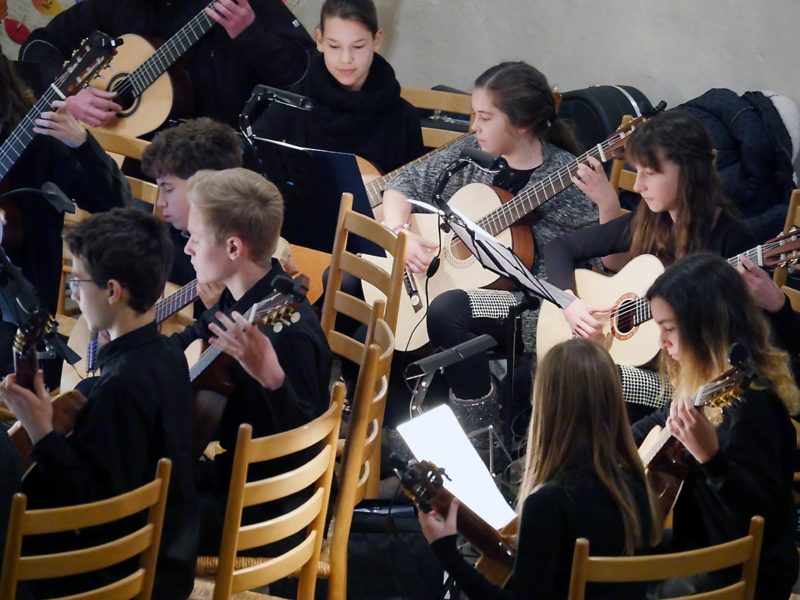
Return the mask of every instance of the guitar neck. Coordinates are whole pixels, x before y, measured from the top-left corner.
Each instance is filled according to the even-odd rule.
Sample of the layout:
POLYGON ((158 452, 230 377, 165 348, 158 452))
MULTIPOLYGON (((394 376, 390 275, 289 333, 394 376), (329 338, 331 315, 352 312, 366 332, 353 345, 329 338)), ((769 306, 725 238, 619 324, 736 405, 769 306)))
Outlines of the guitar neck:
POLYGON ((469 132, 457 137, 443 145, 404 165, 382 176, 365 183, 365 187, 371 208, 374 208, 382 203, 382 193, 386 188, 387 182, 396 175, 409 168, 420 164, 432 156, 439 154, 465 138, 471 134, 469 132))
POLYGON ((35 121, 45 111, 52 110, 51 105, 53 101, 63 97, 53 83, 43 94, 18 124, 0 147, 0 181, 4 178, 11 169, 35 136, 33 130, 35 121))
MULTIPOLYGON (((459 504, 457 520, 457 529, 470 543, 477 550, 484 556, 507 566, 509 570, 513 568, 514 560, 514 552, 500 534, 490 525, 464 504, 459 504)), ((431 503, 434 509, 441 515, 446 515, 454 495, 442 487, 433 498, 431 503)))
MULTIPOLYGON (((130 74, 128 78, 132 86, 134 95, 138 96, 170 67, 213 27, 215 22, 202 10, 168 40, 156 50, 156 52, 130 74)), ((214 5, 212 1, 208 6, 214 5)))
POLYGON ((197 281, 196 279, 181 287, 169 296, 157 302, 155 306, 155 321, 160 324, 197 299, 198 295, 197 286, 197 281))
POLYGON ((573 179, 580 164, 587 163, 587 158, 592 157, 603 163, 610 159, 611 143, 608 140, 591 148, 586 152, 563 166, 543 179, 524 189, 516 196, 479 220, 477 224, 494 236, 500 233, 529 214, 565 189, 573 185, 573 179))

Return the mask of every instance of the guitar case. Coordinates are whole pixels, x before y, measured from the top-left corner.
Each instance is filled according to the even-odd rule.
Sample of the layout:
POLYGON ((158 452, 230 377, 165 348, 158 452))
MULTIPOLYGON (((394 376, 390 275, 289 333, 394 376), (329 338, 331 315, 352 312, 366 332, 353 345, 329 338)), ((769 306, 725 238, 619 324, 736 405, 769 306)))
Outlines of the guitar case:
POLYGON ((652 108, 650 101, 641 91, 634 87, 621 85, 599 85, 563 93, 558 117, 569 122, 573 127, 583 151, 603 141, 617 129, 624 115, 639 116, 652 108))

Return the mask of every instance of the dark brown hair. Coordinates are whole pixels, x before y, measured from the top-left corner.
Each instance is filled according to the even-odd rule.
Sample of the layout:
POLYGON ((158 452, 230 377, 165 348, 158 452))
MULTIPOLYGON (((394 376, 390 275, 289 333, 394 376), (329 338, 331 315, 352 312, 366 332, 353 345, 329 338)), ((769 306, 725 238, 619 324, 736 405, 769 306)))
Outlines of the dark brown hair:
POLYGON ((321 8, 319 28, 323 33, 326 18, 337 18, 355 21, 361 24, 375 36, 379 29, 376 8, 372 0, 326 0, 321 8))
POLYGON ((486 90, 492 97, 494 105, 507 116, 511 125, 528 131, 531 136, 538 137, 576 155, 582 152, 570 125, 558 119, 553 93, 545 75, 532 66, 522 61, 500 63, 483 72, 474 82, 474 87, 486 90))

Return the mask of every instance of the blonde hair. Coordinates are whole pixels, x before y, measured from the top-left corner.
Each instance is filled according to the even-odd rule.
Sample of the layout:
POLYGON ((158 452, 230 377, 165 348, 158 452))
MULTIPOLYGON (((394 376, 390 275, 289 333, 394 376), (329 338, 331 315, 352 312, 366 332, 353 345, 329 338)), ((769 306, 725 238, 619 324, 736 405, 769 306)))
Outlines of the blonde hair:
POLYGON ((681 359, 680 364, 662 352, 661 366, 675 388, 675 397, 693 396, 699 387, 720 375, 728 369, 728 353, 733 343, 740 343, 748 350, 751 364, 761 380, 774 390, 792 415, 800 411, 800 393, 792 376, 788 354, 775 347, 769 340, 770 328, 761 310, 756 306, 742 278, 731 265, 718 256, 708 253, 698 253, 685 258, 671 267, 654 282, 647 295, 650 300, 657 297, 663 299, 674 312, 679 335, 681 359))
POLYGON ((238 236, 247 245, 252 261, 261 266, 267 266, 276 247, 282 225, 284 208, 283 199, 277 187, 255 172, 242 168, 232 168, 219 171, 200 170, 188 180, 187 194, 190 204, 201 211, 215 241, 221 243, 231 236, 238 236))
POLYGON ((655 545, 660 538, 661 527, 628 421, 617 368, 606 350, 591 340, 575 339, 557 345, 540 361, 536 374, 532 401, 533 409, 528 435, 528 448, 523 481, 519 492, 517 510, 521 512, 524 500, 539 487, 556 479, 560 472, 573 467, 586 460, 591 460, 593 470, 618 507, 625 531, 624 553, 630 555, 642 544, 643 530, 635 500, 626 482, 625 474, 647 488, 650 501, 650 544, 655 545))

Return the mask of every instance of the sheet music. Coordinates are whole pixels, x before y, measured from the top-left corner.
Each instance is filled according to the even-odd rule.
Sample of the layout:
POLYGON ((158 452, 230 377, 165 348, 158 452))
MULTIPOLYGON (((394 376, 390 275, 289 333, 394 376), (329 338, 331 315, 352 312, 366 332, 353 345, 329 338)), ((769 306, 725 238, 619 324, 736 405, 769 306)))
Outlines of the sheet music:
POLYGON ((449 226, 485 268, 501 276, 510 278, 535 295, 564 308, 575 299, 565 292, 542 279, 535 277, 519 258, 511 249, 502 244, 494 237, 455 208, 450 207, 450 211, 458 218, 447 218, 449 226))
POLYGON ((398 431, 416 458, 433 462, 437 467, 444 468, 450 480, 444 479, 444 487, 494 528, 499 530, 510 522, 515 516, 515 512, 508 504, 498 489, 491 475, 458 422, 449 406, 441 405, 397 427, 398 431))

